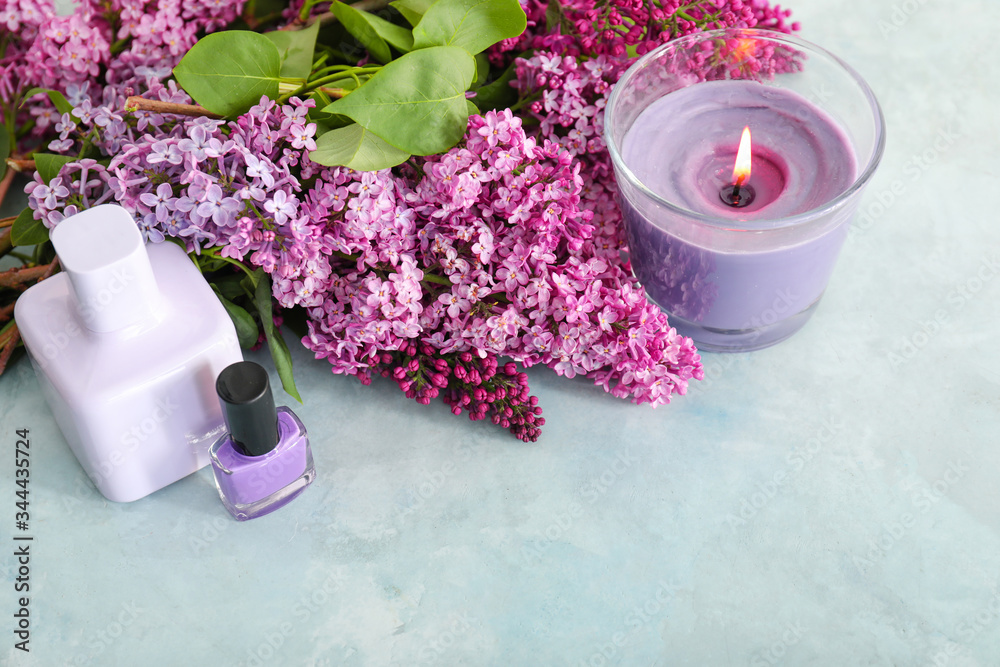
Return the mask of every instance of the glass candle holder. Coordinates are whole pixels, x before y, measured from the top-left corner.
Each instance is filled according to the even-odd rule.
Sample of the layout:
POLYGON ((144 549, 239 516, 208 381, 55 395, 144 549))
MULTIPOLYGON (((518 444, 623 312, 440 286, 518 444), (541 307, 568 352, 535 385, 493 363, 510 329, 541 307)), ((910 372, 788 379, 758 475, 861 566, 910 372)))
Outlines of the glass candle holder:
POLYGON ((830 53, 797 37, 765 30, 727 29, 688 35, 665 44, 640 58, 616 83, 605 112, 605 139, 613 161, 633 271, 649 297, 669 315, 672 326, 707 351, 750 351, 778 343, 802 327, 814 311, 826 287, 860 199, 881 158, 885 141, 884 119, 872 91, 856 72, 830 53), (743 129, 749 127, 751 164, 749 175, 734 169, 743 129))

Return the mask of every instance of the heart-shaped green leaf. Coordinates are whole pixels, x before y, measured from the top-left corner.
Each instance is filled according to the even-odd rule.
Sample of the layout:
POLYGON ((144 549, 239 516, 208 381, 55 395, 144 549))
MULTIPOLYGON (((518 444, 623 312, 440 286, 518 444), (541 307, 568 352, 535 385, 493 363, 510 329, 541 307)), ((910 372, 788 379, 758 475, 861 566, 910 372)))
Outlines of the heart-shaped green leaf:
POLYGON ((327 166, 345 166, 358 171, 375 171, 399 165, 411 156, 409 154, 394 147, 355 122, 348 126, 328 131, 316 140, 317 149, 309 155, 314 162, 327 166))
POLYGON ((406 53, 413 49, 413 38, 412 31, 403 27, 386 20, 372 13, 361 11, 362 15, 372 28, 390 45, 394 47, 402 53, 406 53))
POLYGON ((51 89, 36 87, 28 91, 24 96, 25 101, 22 105, 27 102, 30 98, 40 93, 45 93, 61 115, 72 111, 72 106, 61 92, 51 89))
POLYGON ((42 153, 35 153, 33 156, 35 163, 36 170, 43 181, 48 184, 57 176, 61 168, 66 164, 75 160, 75 157, 62 155, 42 153))
POLYGON ((475 55, 501 40, 520 36, 526 27, 526 16, 518 0, 439 0, 426 11, 413 30, 415 50, 435 45, 460 47, 475 55))
POLYGON ((368 51, 371 56, 380 63, 388 63, 392 58, 388 45, 366 19, 363 12, 341 2, 334 0, 331 9, 333 13, 347 31, 359 41, 368 51))
POLYGON ((300 30, 282 30, 264 33, 265 37, 272 41, 278 49, 280 58, 280 77, 294 79, 307 79, 312 70, 316 40, 320 23, 317 21, 300 30))
POLYGON ((413 26, 417 25, 423 16, 427 11, 437 0, 395 0, 389 4, 399 11, 408 22, 413 26))
POLYGON ((244 113, 264 96, 274 99, 278 97, 281 60, 278 48, 270 39, 261 34, 249 31, 225 31, 207 35, 193 46, 173 70, 178 83, 202 106, 211 112, 230 117, 244 113))
POLYGON ((48 230, 41 221, 33 219, 33 211, 29 208, 24 208, 14 221, 11 231, 11 241, 14 246, 31 246, 46 242, 49 238, 48 230))
POLYGON ((465 95, 475 75, 475 60, 466 50, 455 47, 431 47, 410 52, 386 65, 358 89, 327 106, 324 111, 347 116, 395 147, 412 155, 433 155, 451 149, 464 135, 468 121, 468 108, 465 95))

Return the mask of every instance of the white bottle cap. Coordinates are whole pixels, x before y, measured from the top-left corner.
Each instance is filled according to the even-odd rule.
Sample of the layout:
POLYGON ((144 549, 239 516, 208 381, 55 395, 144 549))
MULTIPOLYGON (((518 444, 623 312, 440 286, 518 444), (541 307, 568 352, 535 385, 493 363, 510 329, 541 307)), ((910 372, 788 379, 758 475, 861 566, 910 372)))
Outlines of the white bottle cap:
POLYGON ((96 332, 111 332, 139 322, 154 315, 159 305, 159 292, 143 240, 135 222, 126 210, 116 205, 100 205, 72 216, 57 224, 50 236, 63 269, 68 275, 77 298, 79 311, 87 328, 96 332))

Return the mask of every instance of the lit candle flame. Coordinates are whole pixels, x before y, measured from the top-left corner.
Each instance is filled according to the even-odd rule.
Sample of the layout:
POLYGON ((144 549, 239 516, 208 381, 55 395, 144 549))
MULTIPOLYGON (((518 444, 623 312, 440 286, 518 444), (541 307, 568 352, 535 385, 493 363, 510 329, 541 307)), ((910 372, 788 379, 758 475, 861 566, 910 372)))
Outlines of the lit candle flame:
POLYGON ((751 174, 751 136, 749 126, 745 126, 743 130, 740 142, 733 172, 733 181, 735 186, 743 186, 749 178, 751 174))

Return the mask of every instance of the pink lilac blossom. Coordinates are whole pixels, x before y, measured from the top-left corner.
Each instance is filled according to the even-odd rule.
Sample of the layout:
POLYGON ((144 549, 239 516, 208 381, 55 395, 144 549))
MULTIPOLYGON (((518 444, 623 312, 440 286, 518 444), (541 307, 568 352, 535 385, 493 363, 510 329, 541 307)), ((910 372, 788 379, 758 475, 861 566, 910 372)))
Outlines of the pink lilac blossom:
POLYGON ((520 37, 503 41, 490 49, 489 56, 493 65, 506 65, 508 61, 504 54, 518 54, 529 49, 585 58, 600 55, 619 57, 641 55, 669 40, 702 30, 731 27, 757 27, 787 32, 799 30, 799 23, 787 23, 791 11, 770 4, 767 0, 584 0, 547 1, 541 0, 522 0, 521 4, 527 16, 527 29, 520 37))
MULTIPOLYGON (((10 101, 34 87, 51 88, 70 96, 73 90, 89 90, 94 96, 90 103, 95 107, 108 102, 109 88, 120 96, 133 79, 147 79, 154 73, 162 79, 204 32, 216 30, 232 22, 242 9, 243 0, 161 0, 154 2, 131 0, 89 0, 76 3, 74 12, 67 16, 56 16, 52 0, 0 0, 0 25, 10 31, 0 52, 0 99, 10 101)), ((32 100, 30 112, 22 112, 18 126, 34 121, 30 134, 22 143, 29 147, 31 138, 48 139, 59 116, 45 94, 37 94, 32 100)), ((65 140, 53 150, 65 150, 65 140)))

